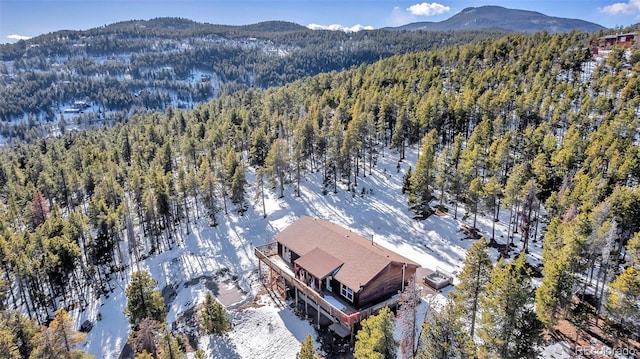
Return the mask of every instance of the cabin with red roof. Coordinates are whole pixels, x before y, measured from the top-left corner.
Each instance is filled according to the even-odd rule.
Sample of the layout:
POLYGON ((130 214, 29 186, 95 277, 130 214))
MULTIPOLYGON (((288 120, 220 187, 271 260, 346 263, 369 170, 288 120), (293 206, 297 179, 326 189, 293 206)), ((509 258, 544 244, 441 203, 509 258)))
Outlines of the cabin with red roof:
POLYGON ((353 332, 353 326, 368 316, 374 314, 383 307, 397 304, 398 294, 404 287, 420 265, 411 260, 396 253, 375 242, 345 228, 328 221, 307 217, 302 217, 275 236, 275 241, 255 248, 255 253, 259 260, 259 270, 261 279, 269 285, 278 287, 282 296, 294 299, 296 303, 303 302, 306 308, 310 305, 333 322, 330 328, 343 337, 353 332), (269 270, 262 270, 263 263, 269 270))

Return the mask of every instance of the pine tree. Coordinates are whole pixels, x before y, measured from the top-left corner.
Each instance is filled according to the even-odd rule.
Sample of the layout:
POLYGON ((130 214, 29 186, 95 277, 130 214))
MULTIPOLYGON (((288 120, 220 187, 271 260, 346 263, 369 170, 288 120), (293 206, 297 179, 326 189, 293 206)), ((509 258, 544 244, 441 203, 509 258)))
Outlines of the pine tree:
POLYGON ((55 317, 49 325, 49 328, 53 335, 56 341, 58 346, 62 347, 67 352, 71 352, 76 345, 82 342, 86 339, 86 334, 78 332, 73 329, 74 322, 70 315, 63 309, 61 309, 55 312, 55 317))
POLYGON ((249 154, 249 164, 255 166, 264 166, 269 147, 266 135, 264 129, 261 127, 252 132, 251 143, 249 154))
POLYGON ((640 232, 637 232, 627 243, 625 255, 630 256, 626 259, 631 266, 640 266, 640 232))
POLYGON ((491 211, 492 215, 492 234, 491 239, 495 241, 495 224, 499 217, 499 199, 502 194, 502 187, 499 182, 496 176, 492 176, 483 186, 482 197, 487 208, 491 211))
POLYGON ((463 189, 463 177, 459 167, 462 152, 462 148, 464 139, 462 134, 458 133, 455 137, 451 149, 451 153, 447 163, 449 172, 448 177, 448 188, 454 200, 454 218, 457 219, 458 200, 463 189))
POLYGON ((146 351, 141 351, 143 352, 136 352, 134 358, 135 359, 155 359, 153 355, 152 355, 146 351))
POLYGON ((279 190, 279 197, 284 197, 284 184, 286 171, 288 170, 289 156, 287 144, 285 140, 281 139, 276 139, 273 143, 265 161, 267 169, 273 180, 277 177, 279 190))
POLYGON ((159 345, 157 359, 180 359, 184 356, 180 345, 176 337, 170 333, 164 325, 160 335, 158 339, 159 345))
POLYGON ((552 245, 550 244, 543 249, 543 251, 552 251, 543 264, 543 274, 542 283, 535 293, 536 311, 538 317, 548 328, 552 328, 556 324, 558 313, 567 306, 572 296, 574 279, 571 269, 571 261, 568 255, 568 250, 564 248, 559 250, 555 249, 551 249, 552 245))
POLYGON ((82 351, 74 348, 86 339, 86 334, 73 330, 73 320, 70 316, 63 308, 55 312, 55 317, 48 327, 42 327, 39 337, 36 342, 37 344, 30 356, 31 359, 49 358, 74 359, 93 358, 82 351))
POLYGON ((313 344, 313 339, 311 335, 307 335, 304 339, 300 350, 297 356, 297 359, 317 359, 317 356, 318 357, 313 344))
POLYGON ((402 194, 408 194, 411 188, 411 184, 410 180, 412 176, 412 169, 410 165, 403 176, 402 194))
POLYGON ((0 320, 0 357, 8 359, 19 359, 21 358, 18 346, 16 344, 16 340, 15 335, 5 324, 3 320, 0 320))
POLYGON ((538 192, 535 181, 534 179, 530 179, 523 188, 525 194, 523 200, 521 214, 521 227, 523 246, 523 251, 528 252, 528 246, 531 233, 531 224, 537 219, 533 218, 535 212, 539 207, 538 192))
POLYGON ((164 324, 166 316, 164 300, 161 294, 155 287, 157 283, 147 271, 139 271, 133 273, 129 284, 126 289, 127 305, 123 313, 129 317, 129 321, 136 330, 141 321, 145 318, 150 318, 164 324))
POLYGON ((267 216, 266 206, 265 202, 264 179, 264 170, 261 166, 255 170, 255 179, 256 187, 255 185, 256 190, 254 200, 256 201, 260 201, 262 209, 263 217, 264 218, 268 217, 267 216))
POLYGON ((632 329, 640 323, 640 271, 634 266, 630 266, 615 279, 609 286, 609 294, 605 306, 605 311, 607 315, 607 327, 610 336, 614 338, 615 343, 617 339, 622 338, 632 329))
POLYGON ((537 318, 533 309, 533 291, 524 253, 521 253, 518 258, 507 264, 500 259, 493 270, 486 288, 486 295, 480 300, 481 317, 479 330, 478 334, 482 341, 482 350, 487 352, 489 356, 495 356, 506 359, 537 358, 540 345, 542 341, 542 324, 537 318))
MULTIPOLYGON (((40 328, 35 322, 35 321, 23 315, 22 313, 16 311, 14 312, 0 312, 0 331, 5 330, 11 334, 10 339, 11 337, 17 349, 20 358, 29 358, 35 346, 37 347, 40 328)), ((11 344, 7 344, 7 348, 11 348, 11 344)))
POLYGON ((392 312, 388 307, 384 307, 378 314, 370 317, 361 322, 362 328, 357 332, 355 346, 354 357, 357 359, 395 359, 397 355, 397 344, 393 337, 393 331, 392 312))
POLYGON ((467 193, 465 197, 465 203, 469 212, 473 213, 473 219, 472 228, 476 228, 477 222, 478 203, 483 192, 483 184, 481 178, 475 177, 477 178, 472 179, 468 186, 467 193))
POLYGON ((479 313, 478 308, 480 298, 484 296, 487 284, 490 278, 492 267, 492 262, 489 256, 487 239, 482 237, 472 244, 466 255, 462 270, 458 276, 459 282, 455 290, 451 295, 453 305, 456 312, 465 323, 469 323, 469 337, 474 339, 476 320, 479 313))
POLYGON ((230 325, 225 308, 221 303, 214 299, 210 292, 208 292, 205 298, 205 302, 203 306, 202 323, 205 332, 209 334, 222 335, 228 330, 230 325))
MULTIPOLYGON (((452 171, 448 164, 450 151, 448 147, 444 147, 439 154, 435 164, 436 173, 435 180, 435 186, 439 189, 440 193, 439 197, 440 201, 439 203, 441 206, 444 205, 445 194, 447 189, 450 185, 450 182, 452 171)), ((403 184, 403 193, 406 192, 403 184)))
POLYGON ((525 179, 525 164, 518 164, 513 168, 509 177, 508 177, 504 193, 505 198, 503 203, 510 209, 509 224, 507 233, 509 240, 508 244, 510 245, 513 240, 513 233, 517 233, 517 227, 511 223, 518 222, 513 220, 513 214, 517 212, 517 208, 522 200, 523 192, 523 186, 525 179))
POLYGON ((210 223, 214 227, 218 225, 216 215, 219 210, 217 189, 218 185, 218 181, 213 170, 211 168, 209 161, 205 158, 200 165, 198 172, 198 177, 200 192, 203 198, 203 203, 207 210, 210 223))
POLYGON ((429 203, 433 197, 432 191, 435 184, 435 156, 437 144, 437 132, 434 129, 422 138, 421 152, 416 164, 415 169, 410 179, 411 184, 409 194, 409 207, 420 216, 426 217, 429 209, 429 203))
POLYGON ((231 180, 230 186, 231 194, 231 199, 232 203, 241 205, 244 201, 244 197, 246 181, 244 169, 242 166, 237 166, 231 180))
POLYGON ((417 359, 461 359, 473 357, 473 342, 458 315, 454 313, 453 303, 448 303, 438 312, 432 309, 429 314, 422 327, 421 340, 422 345, 417 355, 417 359))

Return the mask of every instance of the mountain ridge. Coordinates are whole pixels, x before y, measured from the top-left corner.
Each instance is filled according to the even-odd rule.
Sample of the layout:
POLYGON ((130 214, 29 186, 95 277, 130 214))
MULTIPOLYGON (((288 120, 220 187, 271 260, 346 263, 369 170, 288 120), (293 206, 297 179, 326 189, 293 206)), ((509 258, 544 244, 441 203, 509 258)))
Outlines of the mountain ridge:
POLYGON ((464 30, 468 31, 479 30, 498 30, 512 32, 520 32, 529 33, 541 31, 556 33, 569 32, 573 30, 585 32, 595 32, 608 29, 598 24, 578 19, 554 17, 534 11, 504 8, 500 6, 489 5, 477 7, 468 7, 448 19, 438 22, 416 22, 396 27, 387 27, 383 29, 400 31, 404 30, 411 31, 419 30, 428 31, 447 31, 464 30))

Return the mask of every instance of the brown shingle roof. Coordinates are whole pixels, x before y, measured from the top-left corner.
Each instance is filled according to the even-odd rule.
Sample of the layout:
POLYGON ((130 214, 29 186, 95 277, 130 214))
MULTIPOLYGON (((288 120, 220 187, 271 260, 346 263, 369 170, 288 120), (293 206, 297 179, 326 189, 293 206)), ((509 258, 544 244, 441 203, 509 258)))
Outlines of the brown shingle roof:
POLYGON ((404 263, 418 267, 418 264, 347 229, 330 222, 305 216, 299 219, 276 235, 275 239, 302 257, 318 248, 344 263, 334 278, 357 292, 361 285, 365 285, 391 263, 404 263))
POLYGON ((322 279, 342 265, 344 263, 335 257, 319 248, 315 248, 298 259, 294 262, 317 278, 322 279))

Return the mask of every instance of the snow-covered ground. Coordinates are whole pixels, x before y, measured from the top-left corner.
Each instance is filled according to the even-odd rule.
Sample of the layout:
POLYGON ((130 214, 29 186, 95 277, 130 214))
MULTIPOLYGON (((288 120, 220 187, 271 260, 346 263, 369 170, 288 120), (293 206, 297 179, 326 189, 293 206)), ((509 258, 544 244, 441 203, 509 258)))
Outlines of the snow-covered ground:
MULTIPOLYGON (((220 225, 211 228, 203 217, 191 225, 190 235, 183 227, 179 246, 129 267, 123 278, 112 281, 113 290, 110 294, 95 301, 90 308, 81 313, 74 313, 78 327, 86 318, 95 322, 99 312, 101 316, 89 334, 83 349, 99 358, 117 358, 127 339, 129 332, 127 319, 123 313, 126 302, 124 291, 129 275, 138 267, 149 271, 158 282, 158 289, 163 289, 169 310, 167 322, 170 326, 186 311, 203 302, 207 290, 213 290, 230 311, 233 328, 224 338, 203 337, 198 345, 209 357, 240 358, 294 358, 305 336, 309 334, 316 338, 317 334, 311 324, 299 318, 288 308, 280 308, 267 297, 258 296, 260 285, 257 279, 257 260, 253 253, 254 246, 273 240, 273 236, 301 216, 306 215, 331 221, 348 228, 415 261, 424 267, 434 269, 439 268, 454 274, 459 273, 467 249, 472 244, 459 230, 465 209, 460 206, 457 221, 451 213, 443 217, 433 216, 423 221, 415 220, 406 205, 406 197, 401 193, 402 177, 409 166, 414 166, 417 158, 417 148, 411 148, 397 171, 398 155, 387 151, 370 174, 359 178, 355 195, 342 188, 335 194, 330 191, 326 196, 321 193, 322 173, 306 173, 301 185, 301 197, 295 195, 295 182, 286 186, 284 198, 279 198, 273 193, 268 193, 266 200, 267 217, 263 219, 261 202, 254 203, 245 214, 218 215, 220 225), (360 195, 363 187, 366 194, 360 195)), ((507 211, 503 211, 500 222, 496 223, 496 239, 505 243, 507 211)), ((491 235, 491 220, 479 215, 477 227, 487 236, 491 235)), ((539 256, 540 250, 539 243, 532 243, 532 256, 539 256)), ((248 188, 246 197, 254 201, 256 188, 248 188)), ((562 348, 549 349, 557 359, 562 348)), ((249 184, 254 174, 248 169, 249 184)), ((497 253, 492 249, 492 257, 496 259, 497 253)), ((466 223, 470 226, 472 218, 467 218, 466 223)))

